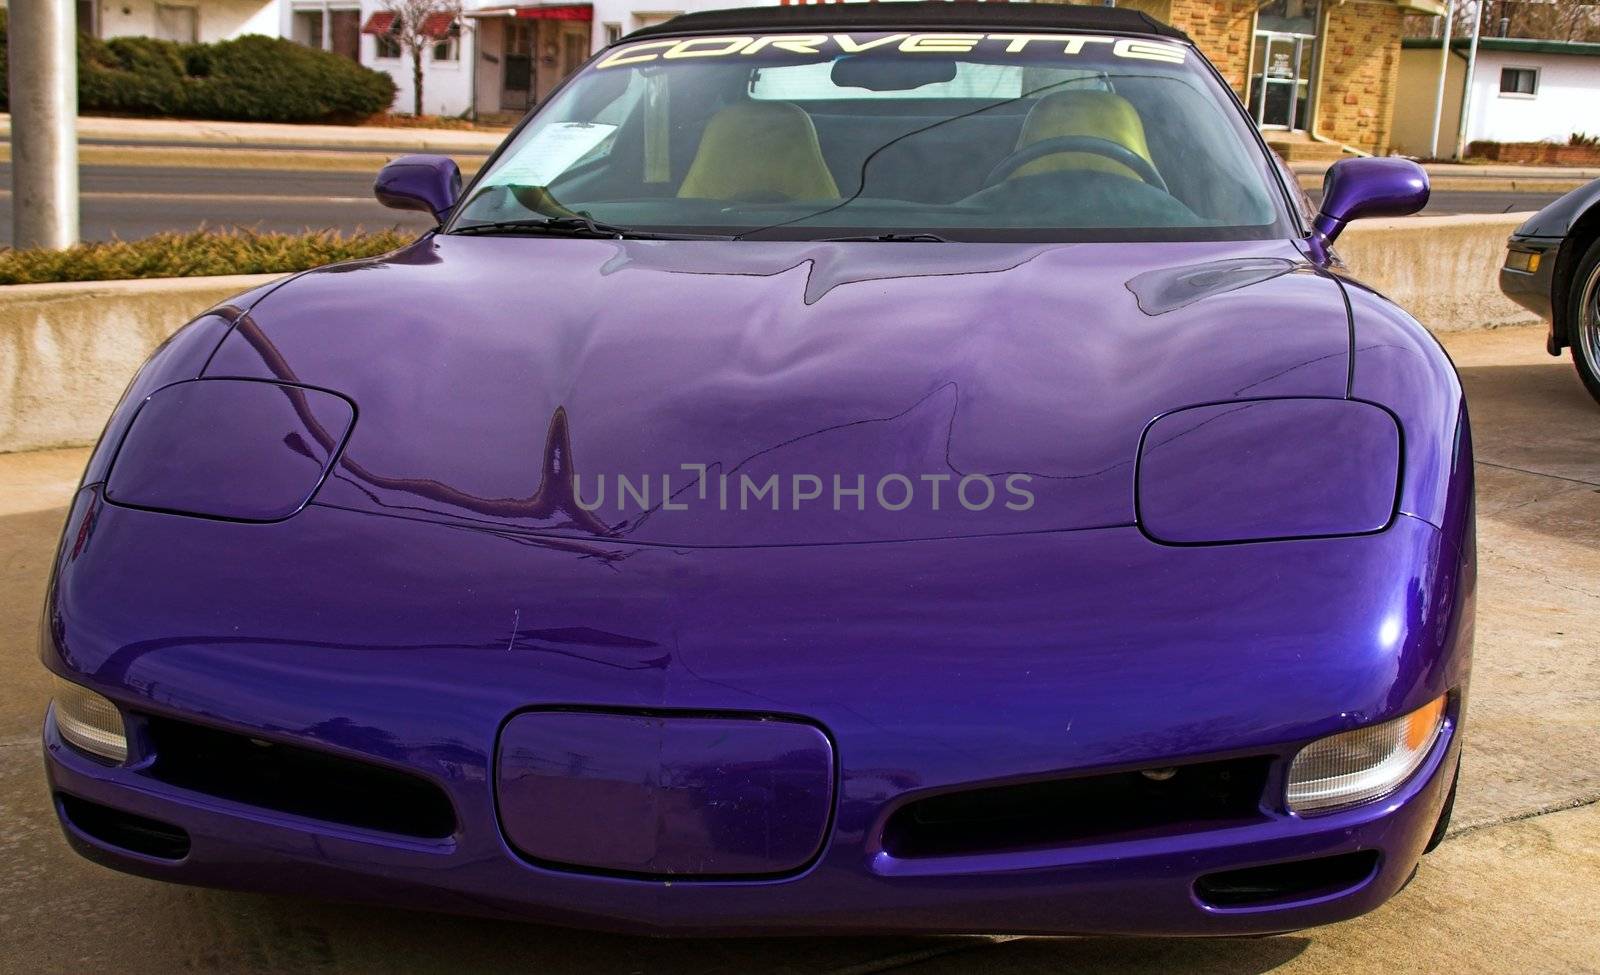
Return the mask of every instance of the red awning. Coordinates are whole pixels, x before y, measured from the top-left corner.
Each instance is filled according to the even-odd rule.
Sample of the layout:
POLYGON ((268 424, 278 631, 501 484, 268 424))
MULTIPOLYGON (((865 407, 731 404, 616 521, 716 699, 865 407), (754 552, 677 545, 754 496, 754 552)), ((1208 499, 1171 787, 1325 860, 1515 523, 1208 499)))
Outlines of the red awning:
POLYGON ((484 19, 501 17, 521 19, 544 19, 588 22, 593 20, 593 7, 589 4, 545 4, 541 5, 502 6, 481 8, 465 12, 464 16, 484 19))
POLYGON ((436 39, 443 39, 449 35, 455 20, 454 14, 446 12, 434 12, 428 14, 423 21, 421 33, 426 36, 436 39))
POLYGON ((586 4, 574 4, 572 5, 552 5, 524 6, 513 8, 518 19, 544 19, 578 21, 593 21, 593 6, 586 4))
POLYGON ((379 11, 371 14, 365 24, 361 29, 361 33, 368 34, 387 34, 393 30, 397 17, 396 13, 388 11, 379 11))

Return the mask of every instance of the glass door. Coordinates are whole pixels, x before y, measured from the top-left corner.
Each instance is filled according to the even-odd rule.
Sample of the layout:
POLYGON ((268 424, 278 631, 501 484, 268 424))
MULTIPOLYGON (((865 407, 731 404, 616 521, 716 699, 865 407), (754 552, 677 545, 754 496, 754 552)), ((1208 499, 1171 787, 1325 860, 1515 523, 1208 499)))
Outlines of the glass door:
POLYGON ((1254 52, 1249 76, 1250 90, 1247 105, 1261 128, 1302 129, 1309 124, 1310 92, 1320 14, 1319 0, 1270 0, 1258 10, 1254 40, 1254 52))
POLYGON ((537 21, 522 19, 507 19, 503 34, 501 111, 526 111, 534 102, 534 72, 533 51, 537 21))
POLYGON ((1251 74, 1250 108, 1258 124, 1264 128, 1303 129, 1307 119, 1314 38, 1258 31, 1251 74))

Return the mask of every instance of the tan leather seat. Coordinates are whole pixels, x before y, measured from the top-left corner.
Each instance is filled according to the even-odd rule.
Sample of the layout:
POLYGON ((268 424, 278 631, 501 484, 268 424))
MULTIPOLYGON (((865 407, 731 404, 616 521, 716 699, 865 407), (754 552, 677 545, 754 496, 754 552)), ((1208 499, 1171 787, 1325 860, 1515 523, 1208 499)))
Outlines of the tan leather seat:
POLYGON ((693 161, 677 193, 680 198, 756 201, 821 200, 838 198, 839 191, 823 157, 814 125, 806 112, 789 102, 748 100, 721 109, 709 120, 693 161))
MULTIPOLYGON (((1153 164, 1141 118, 1133 105, 1124 98, 1111 92, 1086 90, 1060 92, 1044 97, 1029 111, 1016 145, 1019 150, 1043 140, 1065 136, 1091 136, 1117 143, 1153 164)), ((1105 156, 1084 152, 1060 152, 1039 158, 1019 168, 1009 178, 1070 169, 1102 171, 1135 179, 1142 178, 1130 168, 1105 156)))

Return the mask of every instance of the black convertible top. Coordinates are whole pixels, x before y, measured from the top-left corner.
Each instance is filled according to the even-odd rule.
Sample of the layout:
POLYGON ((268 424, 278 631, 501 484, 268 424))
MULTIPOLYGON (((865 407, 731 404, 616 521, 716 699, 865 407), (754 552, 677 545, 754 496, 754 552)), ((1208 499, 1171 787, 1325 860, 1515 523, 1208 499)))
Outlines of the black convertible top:
POLYGON ((713 10, 686 14, 631 32, 622 40, 631 41, 650 37, 760 30, 849 30, 933 28, 1067 30, 1088 30, 1153 35, 1188 41, 1186 34, 1141 12, 1124 8, 1082 5, 933 0, 929 2, 868 2, 807 4, 713 10))

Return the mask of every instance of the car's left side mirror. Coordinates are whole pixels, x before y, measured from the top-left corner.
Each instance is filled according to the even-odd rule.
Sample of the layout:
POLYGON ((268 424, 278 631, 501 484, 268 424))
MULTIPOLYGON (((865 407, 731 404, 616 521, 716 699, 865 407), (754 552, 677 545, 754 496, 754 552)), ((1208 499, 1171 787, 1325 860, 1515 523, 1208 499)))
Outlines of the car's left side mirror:
POLYGON ((388 208, 426 211, 442 222, 459 197, 462 187, 462 178, 457 164, 447 156, 417 154, 398 157, 385 165, 380 171, 374 183, 374 194, 378 201, 388 208))
POLYGON ((1349 222, 1362 218, 1411 215, 1423 209, 1428 202, 1430 193, 1427 173, 1420 165, 1408 159, 1393 157, 1368 157, 1342 160, 1334 164, 1325 175, 1321 208, 1313 223, 1311 244, 1317 257, 1325 257, 1327 250, 1349 222))

